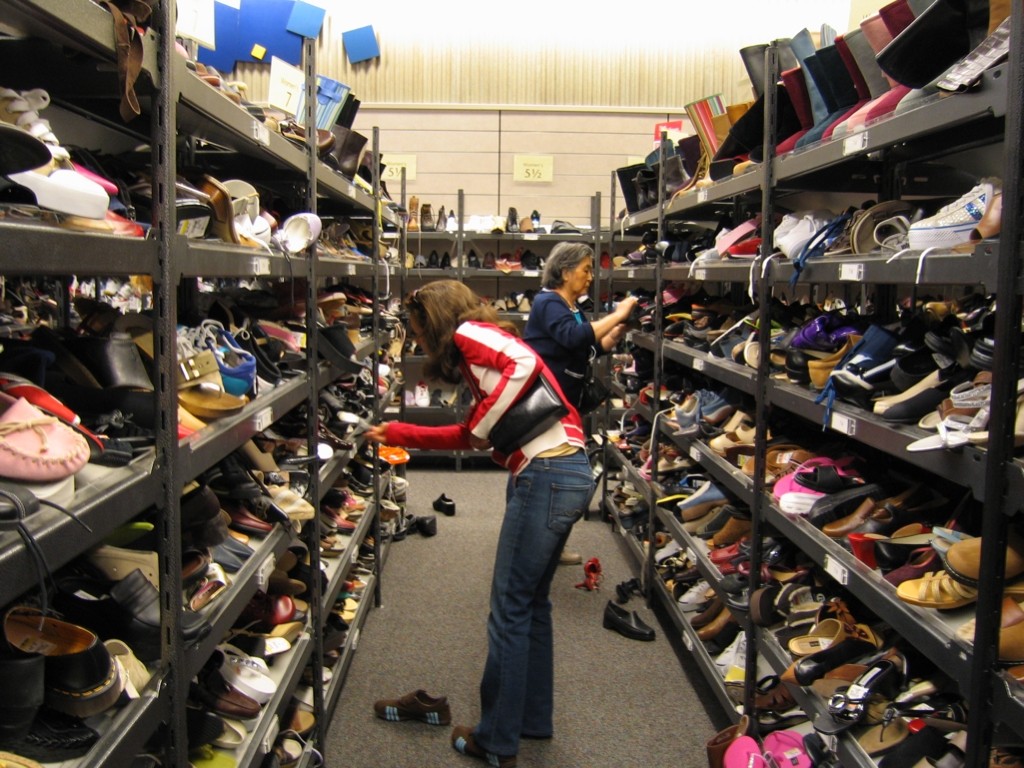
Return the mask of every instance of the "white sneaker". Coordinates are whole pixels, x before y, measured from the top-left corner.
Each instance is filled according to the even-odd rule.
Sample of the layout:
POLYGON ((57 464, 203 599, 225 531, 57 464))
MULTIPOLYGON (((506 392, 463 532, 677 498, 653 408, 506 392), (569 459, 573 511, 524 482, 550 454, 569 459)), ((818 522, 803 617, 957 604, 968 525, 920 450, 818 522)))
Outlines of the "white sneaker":
POLYGON ((654 557, 655 564, 660 564, 665 560, 680 552, 682 548, 680 544, 674 539, 672 539, 667 544, 656 551, 654 557))
POLYGON ((714 659, 715 666, 720 676, 724 678, 731 667, 743 667, 745 664, 747 643, 746 642, 746 633, 741 630, 732 643, 714 659))
POLYGON ((683 594, 678 598, 677 602, 681 610, 685 612, 689 612, 696 611, 699 606, 705 602, 706 595, 710 585, 706 579, 700 579, 683 594))
POLYGON ((428 407, 430 404, 430 395, 429 390, 425 382, 422 381, 416 385, 414 392, 414 402, 417 407, 428 407))
POLYGON ((918 251, 929 247, 948 248, 969 240, 971 232, 984 215, 986 207, 996 193, 1001 191, 1001 180, 993 177, 983 179, 967 193, 954 202, 942 207, 935 215, 921 220, 911 225, 909 231, 909 247, 918 251))

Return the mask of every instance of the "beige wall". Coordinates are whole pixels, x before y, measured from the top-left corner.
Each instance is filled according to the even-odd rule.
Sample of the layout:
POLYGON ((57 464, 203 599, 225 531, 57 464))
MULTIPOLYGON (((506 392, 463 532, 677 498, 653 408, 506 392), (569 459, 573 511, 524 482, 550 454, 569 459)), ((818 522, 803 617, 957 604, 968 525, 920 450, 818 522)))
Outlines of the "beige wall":
MULTIPOLYGON (((652 150, 654 123, 681 115, 686 103, 720 93, 727 104, 750 100, 752 89, 738 52, 742 47, 796 34, 803 27, 815 32, 825 23, 842 32, 853 14, 850 0, 721 0, 709 5, 687 3, 643 9, 613 8, 607 13, 570 3, 488 7, 488 0, 453 0, 440 6, 401 2, 385 15, 320 0, 328 11, 317 47, 316 72, 345 82, 362 102, 355 128, 368 136, 374 126, 380 127, 382 154, 413 154, 417 161, 417 179, 408 183, 408 192, 435 207, 454 205, 459 188, 466 191, 466 214, 502 215, 513 205, 522 213, 537 209, 546 223, 556 218, 580 223, 590 220, 590 197, 599 191, 607 202, 613 170, 652 150), (382 51, 379 59, 350 65, 341 42, 343 31, 372 23, 382 51), (512 161, 516 153, 552 155, 555 180, 547 184, 512 182, 512 161)), ((250 85, 250 99, 262 101, 269 91, 269 67, 243 63, 234 74, 250 85)), ((858 6, 880 0, 853 0, 858 6)))
MULTIPOLYGON (((610 113, 482 109, 469 110, 360 107, 355 128, 369 137, 374 126, 378 127, 384 163, 388 164, 388 154, 415 155, 417 179, 407 181, 407 196, 417 195, 422 203, 431 203, 435 211, 443 204, 447 209, 457 204, 458 189, 464 190, 465 215, 505 215, 511 205, 522 215, 538 209, 545 224, 558 219, 589 225, 591 200, 595 193, 601 193, 603 226, 608 226, 611 173, 634 157, 646 155, 652 148, 654 124, 666 120, 666 113, 610 113), (554 173, 551 183, 513 182, 513 159, 516 154, 553 156, 554 173)), ((397 183, 388 183, 388 190, 396 200, 401 190, 397 183)), ((621 209, 621 193, 615 188, 616 201, 621 209)))

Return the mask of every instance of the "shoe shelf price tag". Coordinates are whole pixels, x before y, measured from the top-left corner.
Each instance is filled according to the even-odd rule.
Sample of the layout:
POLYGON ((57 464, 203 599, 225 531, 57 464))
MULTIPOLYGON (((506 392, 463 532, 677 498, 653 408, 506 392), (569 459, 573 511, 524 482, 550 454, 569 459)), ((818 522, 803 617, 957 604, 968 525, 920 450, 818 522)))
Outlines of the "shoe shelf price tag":
POLYGON ((833 413, 830 422, 830 427, 835 431, 848 436, 854 436, 857 431, 857 424, 856 419, 837 413, 833 413))
POLYGON ((523 270, 521 274, 525 277, 539 277, 540 275, 539 271, 535 270, 523 270))
POLYGON ((270 142, 270 133, 269 129, 264 123, 254 119, 252 122, 251 131, 252 138, 256 140, 260 144, 264 146, 269 146, 270 142))
POLYGON ((261 740, 261 746, 265 754, 271 754, 280 731, 280 722, 278 717, 270 717, 268 726, 261 740))
POLYGON ((270 258, 265 256, 261 257, 252 257, 251 268, 254 275, 268 275, 270 272, 270 258))
POLYGON ((823 740, 828 751, 833 754, 836 754, 839 745, 838 740, 838 734, 822 734, 823 740))
POLYGON ((707 202, 709 195, 709 191, 707 187, 697 189, 697 202, 702 204, 707 202))
POLYGON ((846 263, 839 266, 839 280, 844 281, 848 281, 859 282, 863 280, 864 276, 864 263, 846 263))
POLYGON ((702 455, 700 450, 696 444, 690 444, 688 453, 691 459, 697 462, 702 461, 702 455))
POLYGON ((258 570, 256 576, 258 589, 265 592, 271 576, 276 566, 276 558, 272 553, 263 561, 258 570))
POLYGON ((681 635, 683 643, 688 652, 692 653, 693 649, 693 640, 689 634, 684 631, 681 635))
POLYGON ((631 269, 627 271, 627 278, 632 279, 636 277, 635 272, 635 270, 631 269))
POLYGON ((705 361, 701 358, 694 357, 692 366, 694 371, 700 372, 704 370, 705 366, 705 361))
POLYGON ((702 281, 706 280, 706 269, 696 269, 693 273, 693 279, 697 281, 702 281))
POLYGON ((273 407, 266 407, 255 414, 253 418, 253 426, 256 432, 261 432, 269 427, 273 422, 273 407))
POLYGON ((862 152, 868 145, 868 131, 862 131, 845 138, 842 145, 843 155, 846 156, 862 152))
POLYGON ((352 652, 357 649, 360 637, 361 628, 356 628, 352 635, 350 644, 352 652))
POLYGON ((825 571, 840 584, 845 586, 848 582, 849 574, 847 567, 831 555, 826 555, 824 562, 825 571))

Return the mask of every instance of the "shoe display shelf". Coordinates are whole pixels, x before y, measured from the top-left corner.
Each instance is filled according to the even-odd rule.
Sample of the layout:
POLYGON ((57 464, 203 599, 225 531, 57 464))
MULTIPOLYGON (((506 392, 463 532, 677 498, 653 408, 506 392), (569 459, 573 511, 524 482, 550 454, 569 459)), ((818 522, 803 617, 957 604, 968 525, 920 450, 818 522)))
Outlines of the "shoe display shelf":
MULTIPOLYGON (((880 620, 955 681, 971 715, 968 725, 968 765, 988 765, 989 722, 1019 739, 1024 705, 1021 686, 996 664, 994 646, 998 634, 1000 593, 997 589, 981 590, 976 606, 945 613, 901 602, 889 582, 803 518, 781 512, 761 480, 769 416, 800 420, 833 438, 887 455, 926 482, 929 477, 952 481, 982 504, 982 584, 1000 585, 1008 519, 1020 509, 1022 464, 1012 456, 1012 415, 989 424, 1005 424, 1006 434, 995 433, 987 446, 918 453, 907 452, 908 444, 928 433, 916 426, 894 426, 883 423, 871 413, 838 401, 828 415, 811 390, 769 377, 767 358, 758 369, 747 368, 671 341, 634 335, 635 344, 660 346, 666 360, 677 362, 717 383, 754 396, 760 417, 754 449, 754 481, 717 457, 702 441, 677 441, 714 481, 751 502, 755 542, 771 531, 789 541, 819 569, 875 613, 880 620), (955 635, 956 627, 976 615, 979 648, 966 644, 955 635)), ((936 198, 958 196, 956 154, 1005 143, 1004 195, 1020 198, 1021 95, 1008 87, 1024 66, 1019 43, 1008 61, 986 71, 978 88, 925 101, 912 111, 886 118, 842 140, 820 143, 675 197, 664 205, 625 216, 625 231, 665 226, 666 219, 697 219, 720 204, 740 202, 762 212, 768 222, 775 203, 789 193, 898 193, 936 198), (915 188, 915 168, 931 184, 915 188), (951 160, 950 169, 932 162, 951 160)), ((1012 409, 1016 392, 1020 302, 1018 222, 1006 222, 1000 243, 980 242, 972 254, 942 249, 826 258, 809 261, 798 282, 824 296, 827 289, 840 292, 854 305, 867 284, 882 292, 900 284, 916 295, 951 286, 973 287, 995 295, 1003 316, 995 331, 996 349, 1003 353, 993 368, 993 402, 1012 409)), ((746 703, 754 701, 752 672, 761 656, 780 674, 792 661, 767 629, 749 627, 746 703)), ((721 261, 698 265, 677 277, 676 267, 665 266, 660 279, 688 279, 719 283, 749 283, 750 262, 721 261)), ((775 259, 757 285, 760 327, 769 327, 768 298, 777 289, 788 295, 792 264, 775 259)), ((844 765, 873 766, 873 760, 850 734, 826 736, 826 743, 844 765)), ((831 717, 822 701, 805 687, 791 691, 810 719, 831 717)), ((658 508, 653 515, 681 542, 691 541, 671 514, 658 508)), ((759 586, 760 547, 754 546, 751 559, 751 592, 759 586)), ((770 75, 765 84, 769 96, 774 86, 770 75)), ((767 331, 761 332, 761 345, 769 343, 767 331)), ((770 142, 764 156, 774 157, 770 142)))
MULTIPOLYGON (((540 290, 542 271, 540 263, 534 269, 474 267, 469 265, 468 253, 472 249, 482 261, 485 247, 495 253, 504 252, 499 249, 534 248, 539 255, 545 255, 556 244, 572 238, 583 238, 599 254, 601 240, 608 235, 597 230, 587 234, 485 233, 466 232, 462 229, 465 201, 464 191, 459 189, 455 212, 459 227, 456 231, 414 231, 406 233, 408 253, 412 255, 413 265, 409 267, 407 255, 405 269, 401 271, 400 295, 404 296, 419 287, 435 280, 452 279, 464 282, 482 297, 505 304, 508 296, 517 302, 515 309, 499 308, 499 318, 524 326, 529 316, 528 292, 540 290), (441 267, 442 261, 449 266, 441 267)), ((454 403, 443 397, 439 405, 435 396, 436 385, 423 380, 421 373, 426 356, 409 354, 407 344, 402 359, 405 388, 401 402, 390 410, 401 419, 430 426, 456 423, 462 419, 464 406, 457 392, 445 394, 456 398, 454 403), (421 383, 428 388, 429 405, 408 404, 405 393, 414 393, 421 383)), ((431 455, 453 457, 458 471, 463 459, 480 455, 474 451, 430 451, 431 455)), ((595 279, 593 288, 596 302, 599 279, 595 279)), ((599 221, 595 207, 594 220, 599 221)))
MULTIPOLYGON (((127 127, 106 113, 118 94, 109 63, 116 59, 110 13, 92 2, 16 0, 4 6, 4 28, 23 37, 0 39, 0 59, 5 63, 5 85, 16 88, 46 87, 60 105, 89 116, 113 139, 113 147, 156 141, 173 150, 163 154, 173 162, 176 134, 213 142, 221 149, 214 156, 201 151, 201 161, 224 169, 236 167, 292 188, 313 179, 312 202, 318 195, 344 214, 371 218, 380 198, 321 164, 311 165, 306 149, 267 131, 252 115, 216 93, 186 69, 184 59, 167 49, 156 30, 171 19, 166 9, 156 11, 152 28, 143 34, 143 65, 137 88, 143 114, 127 127), (166 122, 152 127, 160 109, 166 122), (107 95, 91 102, 92 93, 107 95)), ((70 517, 47 507, 30 511, 22 523, 52 570, 61 568, 153 505, 165 516, 159 554, 164 562, 180 561, 178 487, 212 466, 298 406, 316 401, 316 391, 342 372, 320 362, 303 374, 259 395, 237 414, 217 421, 184 440, 158 430, 156 452, 141 456, 125 467, 81 472, 70 517)), ((19 256, 0 261, 3 276, 77 276, 81 278, 141 274, 155 277, 157 307, 174 307, 179 280, 195 278, 305 277, 311 285, 322 279, 357 278, 378 279, 377 265, 288 257, 267 251, 172 236, 164 242, 71 232, 37 225, 0 222, 0 237, 5 253, 19 256)), ((155 748, 182 764, 185 751, 185 703, 189 680, 201 670, 254 594, 264 588, 275 563, 293 541, 290 530, 279 526, 261 540, 252 539, 254 553, 232 577, 230 587, 201 611, 210 630, 191 646, 170 642, 151 682, 140 698, 109 713, 96 744, 79 763, 85 765, 126 765, 137 754, 155 748)), ((280 720, 318 644, 321 610, 313 609, 306 628, 270 670, 277 690, 232 758, 236 766, 258 765, 271 750, 280 720)), ((3 604, 15 602, 34 588, 32 558, 16 533, 0 537, 0 573, 21 575, 4 581, 3 604)), ((378 522, 371 509, 365 514, 345 554, 335 565, 325 598, 336 596, 359 545, 378 522)), ((173 322, 162 315, 154 330, 165 340, 158 368, 166 381, 174 381, 173 322)), ((180 568, 165 568, 161 584, 164 602, 177 603, 181 591, 180 568)), ((166 635, 177 636, 180 619, 171 611, 162 611, 166 635)), ((165 413, 174 409, 174 389, 155 394, 165 413)), ((157 181, 173 180, 176 169, 167 165, 154 171, 157 181)), ((376 353, 375 339, 368 337, 356 352, 362 357, 376 353)), ((340 473, 346 457, 341 456, 323 478, 328 488, 332 470, 340 473)), ((332 700, 336 702, 344 674, 333 676, 332 700)), ((393 210, 383 209, 384 227, 397 224, 393 210)), ((372 600, 361 600, 359 622, 365 621, 372 600)), ((306 529, 312 542, 319 541, 315 523, 306 529)), ((162 215, 173 214, 173 194, 162 215)), ((320 568, 314 549, 310 559, 320 568)), ((322 710, 317 721, 328 722, 322 710)))

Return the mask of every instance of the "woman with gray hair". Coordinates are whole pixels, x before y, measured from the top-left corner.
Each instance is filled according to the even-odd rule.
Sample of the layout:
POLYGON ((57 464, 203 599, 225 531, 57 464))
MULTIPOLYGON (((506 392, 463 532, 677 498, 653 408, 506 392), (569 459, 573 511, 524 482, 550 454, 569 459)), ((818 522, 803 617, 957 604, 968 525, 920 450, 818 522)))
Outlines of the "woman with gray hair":
POLYGON ((637 302, 635 297, 624 298, 608 315, 588 322, 577 305, 577 299, 587 294, 593 279, 594 271, 593 250, 587 244, 576 242, 561 242, 554 246, 545 262, 542 278, 542 288, 533 301, 523 338, 541 357, 556 377, 568 401, 578 406, 582 392, 583 379, 591 353, 602 354, 612 350, 625 333, 627 320, 637 302))

